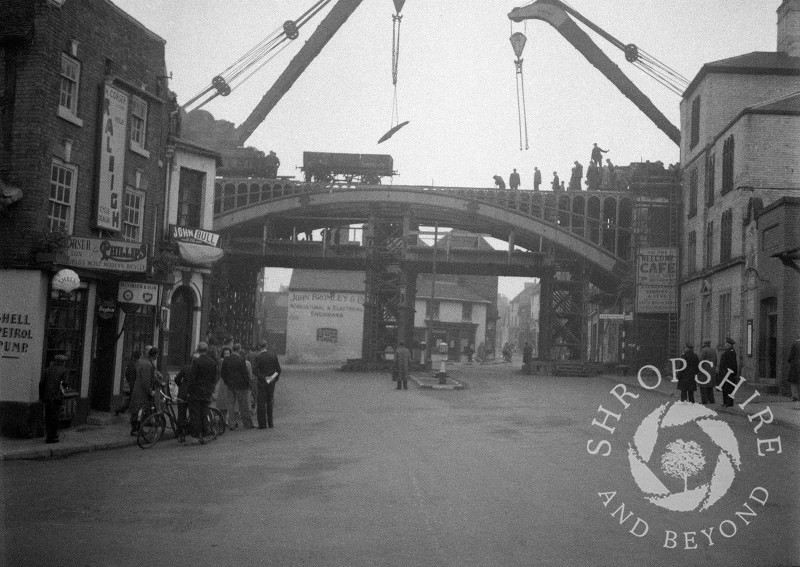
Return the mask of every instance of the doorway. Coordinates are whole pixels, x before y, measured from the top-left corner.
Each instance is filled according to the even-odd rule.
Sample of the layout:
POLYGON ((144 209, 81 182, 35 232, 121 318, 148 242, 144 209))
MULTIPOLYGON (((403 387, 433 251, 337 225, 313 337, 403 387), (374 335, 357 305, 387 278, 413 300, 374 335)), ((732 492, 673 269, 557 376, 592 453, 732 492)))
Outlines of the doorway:
POLYGON ((193 317, 195 304, 194 295, 188 286, 180 286, 172 293, 170 308, 169 349, 168 364, 172 367, 181 367, 187 362, 192 351, 193 323, 193 317))
POLYGON ((105 412, 110 411, 113 391, 115 367, 117 334, 117 311, 116 304, 117 282, 98 282, 95 315, 94 338, 94 360, 91 378, 90 397, 90 409, 105 412))

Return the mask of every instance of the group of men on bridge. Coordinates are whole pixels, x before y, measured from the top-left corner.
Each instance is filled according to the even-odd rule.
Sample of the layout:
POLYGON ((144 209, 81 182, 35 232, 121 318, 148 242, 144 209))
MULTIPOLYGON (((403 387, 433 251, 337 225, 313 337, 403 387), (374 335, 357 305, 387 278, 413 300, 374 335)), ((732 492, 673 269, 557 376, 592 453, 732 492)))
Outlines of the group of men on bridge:
MULTIPOLYGON (((590 191, 613 190, 616 183, 615 167, 610 159, 606 159, 606 163, 604 167, 602 154, 609 151, 601 148, 595 143, 591 152, 590 162, 586 174, 586 189, 590 191)), ((554 170, 551 185, 552 192, 568 191, 581 191, 584 170, 582 164, 576 160, 572 169, 569 183, 565 188, 565 182, 560 180, 558 173, 554 170)), ((508 187, 512 190, 518 190, 521 185, 521 178, 515 167, 509 177, 508 187)), ((542 177, 539 168, 534 167, 534 191, 538 191, 542 182, 542 177)), ((495 186, 499 189, 506 189, 505 180, 499 175, 493 175, 495 186)))

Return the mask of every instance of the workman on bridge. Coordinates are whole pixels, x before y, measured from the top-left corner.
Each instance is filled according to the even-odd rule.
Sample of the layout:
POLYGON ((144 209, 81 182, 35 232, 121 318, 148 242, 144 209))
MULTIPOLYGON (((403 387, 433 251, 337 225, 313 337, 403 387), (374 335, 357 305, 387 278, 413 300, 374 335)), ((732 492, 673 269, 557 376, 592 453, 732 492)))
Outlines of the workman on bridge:
POLYGON ((591 152, 591 156, 590 161, 598 167, 602 167, 602 154, 608 152, 608 150, 601 149, 595 142, 593 148, 591 152))
POLYGON ((506 189, 506 186, 504 181, 502 177, 498 175, 494 175, 493 178, 495 182, 495 186, 499 189, 506 189))
POLYGON ((554 171, 553 174, 553 179, 551 184, 553 193, 554 192, 558 192, 561 190, 561 186, 559 177, 556 171, 554 171))
POLYGON ((521 182, 519 173, 517 171, 515 167, 510 175, 509 180, 509 186, 511 190, 518 190, 520 186, 520 182, 521 182))
POLYGON ((278 169, 280 165, 280 161, 275 152, 270 150, 269 155, 265 156, 266 177, 269 179, 273 179, 277 178, 278 169))
POLYGON ((539 191, 539 188, 542 182, 542 179, 540 170, 536 166, 534 169, 534 191, 539 191))

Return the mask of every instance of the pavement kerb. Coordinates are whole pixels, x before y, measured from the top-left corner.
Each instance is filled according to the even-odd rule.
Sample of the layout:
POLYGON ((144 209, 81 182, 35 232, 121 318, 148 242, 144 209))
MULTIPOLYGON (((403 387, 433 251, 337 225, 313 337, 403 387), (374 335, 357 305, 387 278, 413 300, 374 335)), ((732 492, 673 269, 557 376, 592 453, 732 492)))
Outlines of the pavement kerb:
MULTIPOLYGON (((634 376, 625 376, 609 374, 599 374, 598 377, 610 382, 621 383, 638 387, 642 387, 634 376)), ((800 411, 798 411, 797 421, 786 419, 775 414, 775 409, 773 409, 773 419, 772 423, 796 431, 800 431, 800 411)), ((715 405, 713 409, 717 412, 740 417, 747 418, 749 414, 742 410, 738 409, 732 410, 732 409, 715 405)), ((665 391, 660 389, 660 385, 659 389, 647 390, 653 393, 672 398, 678 397, 677 389, 673 392, 665 391)), ((748 384, 742 386, 752 391, 754 388, 748 384)), ((715 394, 717 398, 722 394, 715 390, 715 394)), ((782 401, 779 403, 791 403, 782 401)), ((672 384, 670 381, 666 383, 672 384)), ((745 395, 744 399, 748 399, 745 395)))

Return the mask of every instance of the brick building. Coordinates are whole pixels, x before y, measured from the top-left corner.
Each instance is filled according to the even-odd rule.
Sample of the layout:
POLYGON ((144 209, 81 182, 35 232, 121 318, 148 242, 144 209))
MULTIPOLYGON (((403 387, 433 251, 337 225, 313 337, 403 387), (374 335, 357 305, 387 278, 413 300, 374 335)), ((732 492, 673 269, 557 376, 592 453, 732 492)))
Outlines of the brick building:
POLYGON ((681 285, 681 338, 699 347, 704 339, 720 346, 728 335, 737 341, 741 375, 774 386, 783 372, 788 346, 794 338, 787 328, 800 323, 800 310, 793 298, 800 292, 796 279, 786 277, 766 278, 762 272, 765 264, 773 265, 764 246, 761 214, 780 201, 786 207, 785 196, 800 195, 800 0, 784 0, 778 10, 778 47, 776 52, 755 52, 705 64, 685 92, 681 103, 683 222, 681 285), (768 342, 775 341, 772 364, 765 363, 768 342), (769 330, 773 325, 778 335, 769 330))
POLYGON ((120 387, 121 364, 137 349, 158 342, 160 286, 147 276, 156 244, 163 240, 166 174, 164 161, 173 107, 166 79, 164 41, 107 0, 6 0, 0 23, 0 174, 0 291, 0 335, 14 338, 0 344, 0 412, 3 432, 31 436, 41 429, 37 390, 41 372, 57 354, 67 354, 69 375, 64 417, 81 422, 92 409, 108 411, 120 387), (72 292, 54 289, 53 275, 73 277, 65 268, 77 274, 80 282, 72 292))

